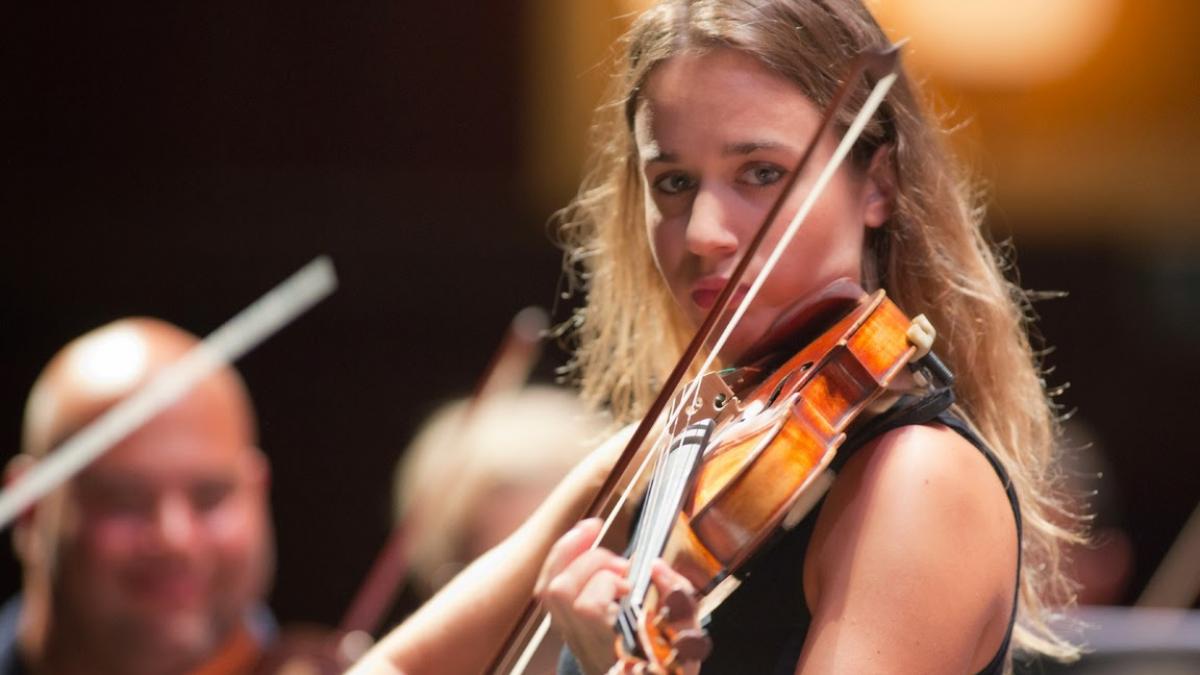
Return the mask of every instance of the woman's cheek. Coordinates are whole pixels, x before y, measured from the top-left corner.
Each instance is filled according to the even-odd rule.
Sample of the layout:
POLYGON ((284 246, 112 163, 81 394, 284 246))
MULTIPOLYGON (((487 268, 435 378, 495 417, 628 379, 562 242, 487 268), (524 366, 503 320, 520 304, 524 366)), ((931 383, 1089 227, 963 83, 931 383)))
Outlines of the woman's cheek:
POLYGON ((678 257, 678 245, 674 240, 678 238, 671 235, 669 224, 662 218, 660 213, 654 219, 647 218, 647 232, 652 256, 660 271, 669 280, 671 271, 676 265, 678 257))

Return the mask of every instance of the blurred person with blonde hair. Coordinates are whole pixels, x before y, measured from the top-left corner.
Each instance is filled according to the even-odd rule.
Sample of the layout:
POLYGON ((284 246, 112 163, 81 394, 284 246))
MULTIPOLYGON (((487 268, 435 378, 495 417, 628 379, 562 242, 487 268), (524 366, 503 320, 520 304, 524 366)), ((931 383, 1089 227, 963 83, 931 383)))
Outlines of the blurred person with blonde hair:
MULTIPOLYGON (((396 519, 404 531, 411 580, 422 599, 430 596, 472 561, 511 534, 595 444, 606 423, 603 417, 589 412, 576 395, 562 388, 535 384, 515 391, 493 394, 482 401, 459 400, 443 405, 428 418, 402 457, 396 471, 395 488, 396 519)), ((557 652, 557 645, 546 647, 551 656, 557 652)))

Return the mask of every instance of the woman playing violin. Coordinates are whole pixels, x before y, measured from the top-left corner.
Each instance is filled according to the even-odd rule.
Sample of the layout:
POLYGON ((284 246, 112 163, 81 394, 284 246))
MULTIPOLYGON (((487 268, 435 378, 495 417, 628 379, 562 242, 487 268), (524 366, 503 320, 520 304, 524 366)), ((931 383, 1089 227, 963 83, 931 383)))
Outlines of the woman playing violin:
MULTIPOLYGON (((917 405, 888 412, 892 423, 842 448, 836 478, 820 505, 753 564, 745 582, 713 615, 707 627, 715 649, 707 661, 687 667, 705 672, 838 672, 971 673, 1007 670, 1012 648, 1069 659, 1077 652, 1044 621, 1045 607, 1070 601, 1070 583, 1058 570, 1060 547, 1080 534, 1065 527, 1054 475, 1055 420, 1026 333, 1026 300, 1003 276, 1000 259, 979 228, 980 213, 911 83, 902 74, 719 354, 724 364, 736 364, 790 309, 840 277, 882 290, 909 315, 925 314, 939 332, 935 350, 956 376, 953 407, 922 415, 917 405)), ((585 397, 625 421, 641 416, 693 331, 704 318, 813 134, 845 68, 859 51, 887 46, 886 37, 858 0, 666 0, 644 14, 631 29, 612 104, 604 107, 593 171, 561 219, 570 257, 586 274, 587 303, 579 315, 575 366, 585 397)), ((614 604, 627 590, 625 557, 602 547, 588 551, 599 525, 588 520, 567 531, 611 460, 616 442, 604 445, 566 479, 523 528, 473 566, 359 664, 363 671, 478 672, 486 666, 534 584, 570 648, 562 669, 602 674, 617 663, 612 630, 614 604)), ((817 173, 802 173, 779 218, 795 213, 817 173)), ((815 166, 831 155, 849 119, 817 140, 815 166)), ((690 587, 683 577, 660 564, 653 579, 662 592, 690 587)), ((750 262, 749 274, 762 267, 772 236, 750 262)))

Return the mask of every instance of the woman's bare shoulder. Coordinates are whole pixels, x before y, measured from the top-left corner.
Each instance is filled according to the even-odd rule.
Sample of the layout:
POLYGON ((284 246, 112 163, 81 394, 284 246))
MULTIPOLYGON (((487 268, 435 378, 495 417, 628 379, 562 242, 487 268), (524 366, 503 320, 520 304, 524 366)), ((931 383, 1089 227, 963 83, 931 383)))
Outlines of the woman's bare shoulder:
POLYGON ((889 431, 861 448, 849 460, 832 489, 830 501, 845 502, 852 500, 892 507, 871 511, 870 517, 907 523, 906 529, 919 527, 923 531, 911 533, 923 539, 928 535, 932 544, 949 534, 971 531, 981 527, 1004 539, 1006 534, 1015 535, 1015 524, 1010 503, 999 475, 981 450, 955 431, 942 425, 911 425, 889 431))
POLYGON ((907 426, 887 433, 855 452, 835 482, 820 513, 804 570, 805 593, 814 615, 814 630, 806 649, 807 658, 833 659, 834 652, 821 650, 821 632, 828 640, 850 626, 856 627, 835 639, 843 658, 865 658, 851 663, 822 661, 823 666, 848 666, 917 672, 962 672, 986 663, 1003 638, 1016 581, 1017 535, 1012 509, 998 475, 981 451, 954 431, 942 426, 907 426), (858 647, 845 652, 847 644, 858 647))

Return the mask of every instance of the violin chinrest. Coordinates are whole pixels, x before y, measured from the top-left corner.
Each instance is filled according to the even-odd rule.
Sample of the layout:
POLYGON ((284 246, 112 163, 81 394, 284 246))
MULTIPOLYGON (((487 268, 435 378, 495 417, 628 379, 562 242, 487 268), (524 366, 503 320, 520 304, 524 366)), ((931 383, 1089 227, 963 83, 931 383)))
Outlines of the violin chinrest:
POLYGON ((802 346, 848 312, 868 294, 854 281, 844 277, 835 280, 820 290, 806 297, 784 311, 775 321, 765 334, 742 355, 742 363, 751 364, 785 347, 795 347, 802 346))

